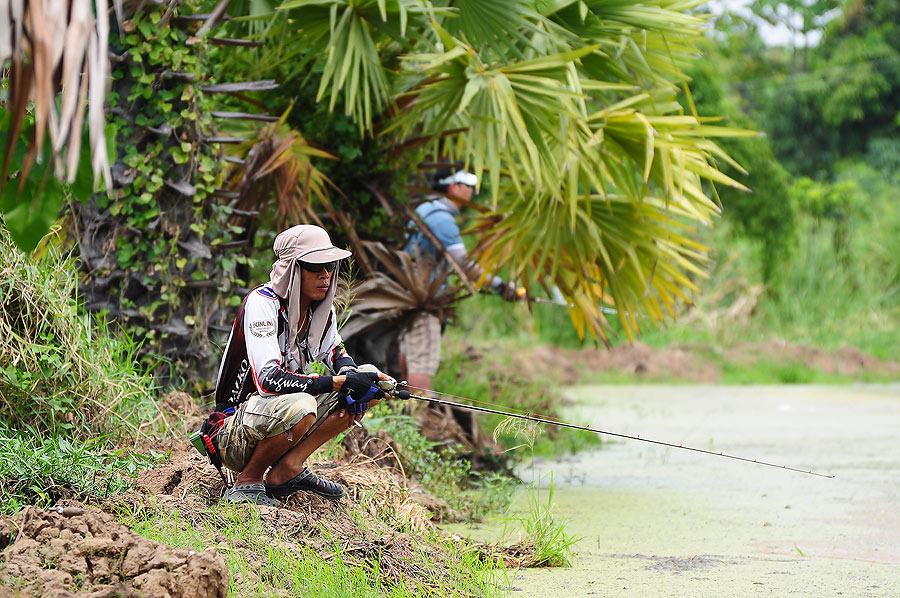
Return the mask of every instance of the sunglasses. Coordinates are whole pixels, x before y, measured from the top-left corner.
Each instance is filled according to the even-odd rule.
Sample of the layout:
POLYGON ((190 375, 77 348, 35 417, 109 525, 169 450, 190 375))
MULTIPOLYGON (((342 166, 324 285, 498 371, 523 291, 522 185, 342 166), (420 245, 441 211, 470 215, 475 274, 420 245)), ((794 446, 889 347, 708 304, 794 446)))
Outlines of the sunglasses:
POLYGON ((338 263, 337 261, 333 261, 322 263, 311 263, 302 261, 298 261, 299 266, 304 270, 314 273, 317 273, 321 272, 323 268, 330 273, 334 272, 338 263))

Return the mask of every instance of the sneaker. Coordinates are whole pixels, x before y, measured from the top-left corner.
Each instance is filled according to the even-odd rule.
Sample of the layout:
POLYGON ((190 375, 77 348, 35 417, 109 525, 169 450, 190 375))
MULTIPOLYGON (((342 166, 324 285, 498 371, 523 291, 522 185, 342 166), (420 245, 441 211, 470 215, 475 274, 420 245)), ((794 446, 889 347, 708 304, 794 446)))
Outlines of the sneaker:
POLYGON ((284 498, 298 491, 307 491, 332 500, 338 500, 344 496, 344 488, 339 484, 319 477, 310 470, 309 467, 305 467, 303 471, 295 477, 283 484, 276 485, 272 484, 267 484, 266 489, 271 496, 278 498, 284 498))

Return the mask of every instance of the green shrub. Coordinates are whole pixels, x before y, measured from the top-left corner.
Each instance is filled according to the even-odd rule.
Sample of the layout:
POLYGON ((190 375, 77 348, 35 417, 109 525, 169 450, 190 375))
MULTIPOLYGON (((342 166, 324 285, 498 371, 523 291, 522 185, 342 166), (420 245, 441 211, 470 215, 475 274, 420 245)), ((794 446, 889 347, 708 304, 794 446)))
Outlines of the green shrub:
POLYGON ((134 342, 108 329, 106 323, 79 313, 76 297, 76 268, 71 258, 61 256, 53 247, 41 258, 33 259, 21 253, 0 223, 0 418, 16 428, 31 427, 52 434, 65 433, 87 438, 102 433, 118 435, 137 431, 153 410, 152 381, 137 370, 134 360, 137 347, 134 342))
MULTIPOLYGON (((564 369, 549 356, 525 369, 512 364, 509 354, 546 341, 539 337, 537 331, 524 328, 511 337, 471 334, 472 328, 463 325, 466 319, 450 330, 444 338, 440 368, 432 383, 434 390, 466 398, 450 400, 463 402, 472 401, 489 408, 551 418, 558 416, 560 393, 565 386, 577 383, 577 379, 559 374, 564 369)), ((553 426, 545 426, 545 433, 537 439, 534 451, 543 456, 556 456, 573 453, 600 444, 599 436, 576 430, 553 426)), ((482 430, 489 434, 504 420, 504 416, 479 413, 478 420, 482 430)), ((502 446, 509 448, 517 444, 516 438, 502 433, 496 438, 502 446)), ((492 298, 474 297, 465 300, 486 308, 491 304, 484 301, 492 298)), ((544 305, 556 309, 565 315, 566 309, 544 305)))
POLYGON ((520 482, 504 473, 470 471, 470 461, 453 449, 428 440, 422 433, 418 423, 413 417, 401 414, 402 405, 396 402, 390 406, 394 413, 370 419, 366 425, 371 431, 384 430, 400 448, 398 456, 407 476, 417 480, 429 492, 446 500, 451 507, 469 518, 478 519, 507 506, 514 490, 520 482))

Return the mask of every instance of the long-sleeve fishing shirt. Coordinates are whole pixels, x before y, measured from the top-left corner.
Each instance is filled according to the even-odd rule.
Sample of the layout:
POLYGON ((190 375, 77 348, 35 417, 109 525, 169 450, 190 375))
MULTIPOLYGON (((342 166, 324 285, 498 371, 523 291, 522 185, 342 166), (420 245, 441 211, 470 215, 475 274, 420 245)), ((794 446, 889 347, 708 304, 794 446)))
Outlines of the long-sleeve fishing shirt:
POLYGON ((253 391, 264 397, 299 392, 315 395, 333 391, 333 377, 303 373, 310 363, 321 360, 333 373, 347 366, 356 366, 353 360, 347 353, 336 325, 337 319, 333 308, 319 347, 308 347, 308 323, 312 318, 312 308, 307 315, 307 324, 295 340, 303 363, 297 363, 289 347, 287 311, 284 300, 278 297, 269 285, 262 285, 249 293, 242 303, 231 332, 217 378, 215 395, 217 412, 240 405, 253 391))
MULTIPOLYGON (((435 237, 442 245, 452 259, 460 265, 470 278, 476 279, 481 277, 484 271, 480 266, 468 257, 456 219, 461 211, 447 198, 439 196, 428 196, 429 201, 425 201, 416 208, 416 212, 435 237)), ((438 263, 443 262, 444 256, 429 238, 421 230, 415 230, 405 245, 404 250, 412 254, 421 253, 438 263)), ((487 281, 487 285, 494 290, 502 292, 507 285, 499 276, 490 276, 487 281)), ((415 228, 414 223, 410 222, 410 228, 415 228)))

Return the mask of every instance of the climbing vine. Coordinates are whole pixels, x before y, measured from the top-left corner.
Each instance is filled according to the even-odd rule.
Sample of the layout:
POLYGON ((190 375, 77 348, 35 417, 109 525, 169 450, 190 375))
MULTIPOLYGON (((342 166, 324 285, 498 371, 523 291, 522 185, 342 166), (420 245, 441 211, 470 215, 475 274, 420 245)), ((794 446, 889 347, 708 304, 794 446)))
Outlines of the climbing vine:
POLYGON ((203 3, 186 2, 176 9, 148 6, 123 21, 121 34, 111 36, 111 50, 115 53, 109 119, 118 158, 113 166, 114 189, 112 195, 97 194, 87 206, 76 209, 76 225, 81 233, 79 249, 84 267, 82 279, 88 309, 116 316, 144 344, 145 354, 162 357, 171 374, 197 382, 208 382, 218 357, 210 351, 210 337, 221 342, 229 322, 228 308, 239 304, 241 296, 232 292, 246 285, 247 256, 236 251, 250 242, 249 232, 232 218, 234 212, 222 199, 223 159, 222 144, 231 140, 219 135, 212 114, 216 106, 215 48, 208 39, 194 35, 202 22, 190 14, 203 8, 203 3))

